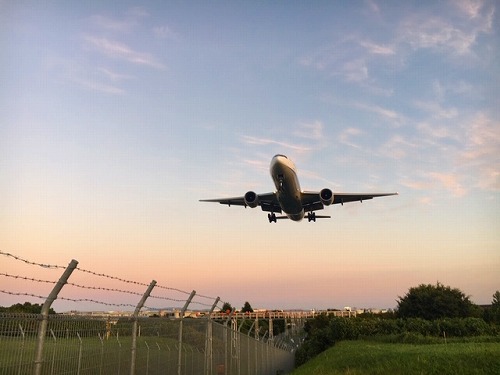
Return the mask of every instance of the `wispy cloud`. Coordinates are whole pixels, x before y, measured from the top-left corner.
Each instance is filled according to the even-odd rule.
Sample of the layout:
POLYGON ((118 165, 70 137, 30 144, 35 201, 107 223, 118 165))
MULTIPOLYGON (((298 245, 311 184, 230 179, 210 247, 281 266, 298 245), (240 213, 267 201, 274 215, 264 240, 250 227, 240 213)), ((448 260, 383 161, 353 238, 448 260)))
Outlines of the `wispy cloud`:
POLYGON ((398 134, 394 135, 386 142, 379 148, 379 154, 392 159, 399 160, 405 159, 408 156, 409 152, 415 150, 417 147, 417 145, 411 142, 401 135, 398 134))
POLYGON ((451 52, 459 54, 465 54, 470 52, 471 46, 475 43, 476 35, 474 32, 467 32, 454 27, 446 21, 439 18, 428 18, 422 19, 418 18, 407 20, 400 28, 401 40, 409 44, 414 49, 434 49, 444 48, 451 52))
POLYGON ((369 41, 365 41, 363 40, 358 43, 363 47, 370 53, 376 55, 392 55, 396 54, 396 52, 395 47, 390 45, 378 44, 369 41))
POLYGON ((465 188, 461 185, 459 181, 459 177, 455 174, 449 173, 444 173, 432 172, 428 175, 431 179, 437 182, 447 190, 451 192, 455 197, 459 197, 464 196, 466 192, 465 188))
POLYGON ((400 126, 399 125, 404 122, 404 117, 397 112, 391 109, 385 108, 377 105, 373 105, 362 103, 353 103, 352 105, 356 108, 360 109, 377 114, 381 117, 391 121, 396 125, 400 126))
POLYGON ((298 137, 303 138, 314 140, 321 140, 324 138, 323 131, 323 123, 320 121, 315 121, 311 123, 301 123, 296 130, 293 131, 293 135, 298 137))
MULTIPOLYGON (((383 60, 403 70, 409 55, 422 49, 430 49, 449 56, 461 58, 466 55, 473 55, 473 50, 480 35, 492 32, 495 9, 493 5, 487 7, 483 1, 461 1, 452 1, 446 16, 441 16, 437 14, 430 14, 426 8, 418 9, 409 9, 398 21, 394 32, 390 34, 378 34, 378 40, 373 40, 373 35, 343 35, 326 42, 324 46, 303 56, 299 61, 302 66, 322 71, 331 76, 341 76, 347 81, 363 86, 369 83, 368 88, 376 83, 376 77, 372 75, 372 69, 383 60)), ((377 14, 377 19, 387 17, 375 1, 367 0, 364 5, 368 11, 363 13, 368 17, 372 14, 377 14)))
POLYGON ((352 138, 358 137, 363 134, 363 131, 357 128, 348 128, 341 132, 341 133, 339 137, 340 142, 354 148, 360 149, 362 147, 361 146, 354 142, 352 138))
POLYGON ((416 100, 414 106, 430 114, 432 118, 437 119, 450 119, 454 118, 458 116, 458 109, 453 107, 449 108, 444 108, 442 104, 438 102, 434 101, 426 101, 416 100))
MULTIPOLYGON (((454 173, 434 172, 429 172, 424 175, 422 180, 416 180, 404 179, 401 184, 414 190, 431 192, 437 189, 445 190, 451 193, 453 197, 463 197, 467 192, 466 190, 459 181, 460 177, 459 175, 454 173)), ((425 198, 426 203, 430 203, 431 199, 429 196, 425 198)))
POLYGON ((443 125, 439 123, 437 124, 426 122, 422 122, 417 125, 417 128, 421 134, 425 135, 426 137, 434 140, 437 139, 442 139, 447 138, 459 140, 459 134, 457 132, 453 132, 448 126, 443 125))
POLYGON ((119 17, 110 17, 106 15, 96 14, 89 17, 89 21, 91 26, 101 31, 106 31, 114 33, 120 33, 120 34, 132 32, 141 22, 145 18, 149 16, 149 13, 142 7, 132 7, 127 10, 119 17))
POLYGON ((104 37, 98 37, 87 35, 84 39, 91 47, 100 53, 108 57, 127 61, 134 64, 149 66, 159 69, 163 69, 166 67, 161 63, 152 55, 148 53, 137 51, 125 44, 117 41, 108 39, 104 37))
POLYGON ((461 154, 459 162, 470 170, 474 171, 477 176, 477 186, 483 189, 500 191, 500 123, 491 119, 485 113, 481 112, 474 116, 467 128, 466 137, 466 142, 464 150, 461 154))
POLYGON ((163 25, 165 26, 158 26, 153 28, 153 33, 157 38, 162 39, 168 39, 177 40, 178 38, 178 34, 173 31, 170 27, 163 25))
POLYGON ((453 1, 452 3, 466 18, 458 22, 448 18, 439 17, 435 15, 430 15, 424 12, 413 14, 402 21, 398 33, 398 43, 407 43, 414 49, 434 49, 448 53, 451 55, 463 55, 470 54, 480 34, 491 32, 493 23, 494 7, 485 8, 483 1, 453 1))
POLYGON ((114 71, 108 68, 100 67, 102 68, 98 68, 98 71, 102 73, 105 76, 112 81, 117 82, 125 80, 127 80, 135 78, 136 77, 126 74, 121 74, 114 71))
POLYGON ((368 68, 364 59, 360 58, 345 62, 342 66, 343 75, 347 81, 360 82, 367 80, 369 76, 368 73, 368 68))
POLYGON ((103 93, 107 94, 118 95, 124 94, 126 92, 124 90, 114 85, 108 84, 91 79, 86 79, 79 77, 72 77, 72 81, 76 83, 82 87, 89 90, 103 93))
POLYGON ((277 145, 284 148, 300 153, 310 152, 311 148, 306 146, 295 144, 284 142, 266 138, 259 138, 251 136, 243 136, 243 141, 247 144, 264 146, 269 145, 277 145))
POLYGON ((484 7, 485 4, 483 0, 456 0, 451 2, 452 6, 453 5, 462 12, 470 19, 475 19, 481 16, 481 11, 484 7))

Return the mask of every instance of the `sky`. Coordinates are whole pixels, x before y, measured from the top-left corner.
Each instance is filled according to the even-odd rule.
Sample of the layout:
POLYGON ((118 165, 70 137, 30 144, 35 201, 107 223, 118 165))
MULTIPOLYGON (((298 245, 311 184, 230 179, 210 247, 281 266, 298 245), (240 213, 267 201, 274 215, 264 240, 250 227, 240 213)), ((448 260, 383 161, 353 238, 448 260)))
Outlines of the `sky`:
POLYGON ((27 301, 41 304, 53 286, 41 280, 56 281, 73 258, 79 265, 68 281, 84 287, 65 286, 53 306, 56 311, 122 309, 121 303, 135 306, 152 279, 162 287, 153 290, 161 299, 149 299, 145 305, 157 308, 176 304, 168 298, 183 300, 195 289, 197 302, 210 305, 217 296, 239 309, 247 300, 254 308, 311 309, 354 307, 394 308, 411 287, 438 282, 462 290, 476 304, 489 304, 500 285, 500 36, 497 1, 386 1, 368 0, 295 2, 184 1, 98 2, 60 1, 0 1, 0 252, 0 306, 27 301), (270 224, 262 210, 202 203, 198 199, 241 196, 250 190, 263 194, 274 190, 268 169, 272 156, 285 153, 296 164, 302 190, 330 188, 335 192, 399 192, 398 196, 329 207, 319 213, 333 216, 315 223, 284 221, 270 224), (109 289, 132 291, 137 294, 115 293, 109 289), (101 274, 139 283, 124 283, 101 274))

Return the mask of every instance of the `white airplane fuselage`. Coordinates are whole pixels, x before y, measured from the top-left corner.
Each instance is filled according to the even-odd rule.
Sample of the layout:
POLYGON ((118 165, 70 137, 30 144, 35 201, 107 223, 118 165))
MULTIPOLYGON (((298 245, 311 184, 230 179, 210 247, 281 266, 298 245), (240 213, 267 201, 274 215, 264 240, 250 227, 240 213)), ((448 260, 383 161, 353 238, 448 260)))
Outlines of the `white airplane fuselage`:
POLYGON ((299 183, 294 163, 289 159, 282 155, 275 155, 271 161, 270 166, 270 173, 276 188, 276 195, 281 208, 288 218, 294 221, 299 221, 303 219, 305 214, 302 204, 300 184, 299 183))

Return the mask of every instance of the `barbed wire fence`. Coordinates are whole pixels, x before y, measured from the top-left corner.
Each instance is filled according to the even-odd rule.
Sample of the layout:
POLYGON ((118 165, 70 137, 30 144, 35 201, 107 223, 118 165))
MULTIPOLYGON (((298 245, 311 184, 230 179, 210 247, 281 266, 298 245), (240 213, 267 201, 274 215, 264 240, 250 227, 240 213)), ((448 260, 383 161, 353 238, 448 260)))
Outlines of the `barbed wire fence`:
POLYGON ((293 368, 295 350, 301 339, 300 328, 303 322, 303 317, 289 318, 290 331, 285 317, 285 333, 280 337, 274 337, 272 318, 269 314, 268 331, 261 335, 259 328, 259 316, 255 314, 253 323, 246 334, 241 332, 241 328, 253 318, 244 317, 237 320, 234 310, 229 314, 215 312, 225 303, 220 298, 199 294, 194 290, 190 292, 173 287, 160 285, 154 279, 149 283, 138 282, 81 268, 75 259, 66 266, 38 263, 0 250, 0 255, 28 266, 59 272, 64 270, 57 281, 44 279, 30 276, 0 272, 0 276, 16 283, 36 283, 52 289, 47 297, 29 291, 9 290, 0 287, 0 293, 13 296, 43 299, 41 314, 0 313, 0 374, 121 374, 215 374, 267 374, 286 373, 293 368), (65 314, 50 314, 51 305, 57 300, 97 305, 121 309, 112 313, 84 314, 75 310, 65 314), (77 274, 91 276, 120 286, 114 287, 88 285, 68 281, 77 274), (188 314, 188 308, 193 305, 199 306, 195 315, 188 314), (168 308, 159 304, 172 304, 183 307, 168 308), (80 298, 73 297, 83 291, 89 295, 80 298), (136 303, 123 303, 124 300, 134 299, 136 303), (185 319, 192 316, 199 319, 185 319), (124 314, 123 309, 130 310, 124 314))

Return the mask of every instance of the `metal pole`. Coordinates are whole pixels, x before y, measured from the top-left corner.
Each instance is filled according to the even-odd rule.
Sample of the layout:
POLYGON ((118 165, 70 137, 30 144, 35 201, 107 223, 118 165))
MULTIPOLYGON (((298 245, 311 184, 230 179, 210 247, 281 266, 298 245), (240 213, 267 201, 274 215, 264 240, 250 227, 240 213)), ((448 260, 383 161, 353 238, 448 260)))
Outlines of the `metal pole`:
POLYGON ((65 270, 63 274, 58 281, 44 303, 41 310, 42 320, 38 332, 38 337, 35 358, 35 365, 34 374, 39 375, 42 373, 43 361, 43 347, 45 339, 48 323, 48 319, 50 308, 52 304, 57 297, 59 293, 78 264, 78 262, 73 259, 65 270))
POLYGON ((228 365, 228 324, 235 312, 235 308, 232 308, 232 309, 224 324, 224 338, 223 336, 224 342, 224 365, 225 373, 227 373, 228 365))
POLYGON ((205 371, 204 371, 206 375, 212 375, 213 347, 213 330, 211 316, 219 301, 220 301, 220 297, 217 297, 209 312, 207 316, 207 328, 205 344, 205 371))
POLYGON ((197 291, 193 290, 187 300, 185 304, 180 313, 179 335, 178 339, 179 343, 178 354, 178 372, 177 370, 178 375, 181 375, 182 369, 182 341, 183 321, 184 313, 191 302, 197 291))
POLYGON ((132 334, 131 357, 130 374, 135 375, 136 354, 137 342, 137 335, 138 315, 145 302, 150 295, 152 290, 156 284, 156 280, 152 280, 146 291, 139 302, 134 312, 133 317, 134 322, 133 323, 132 334))

